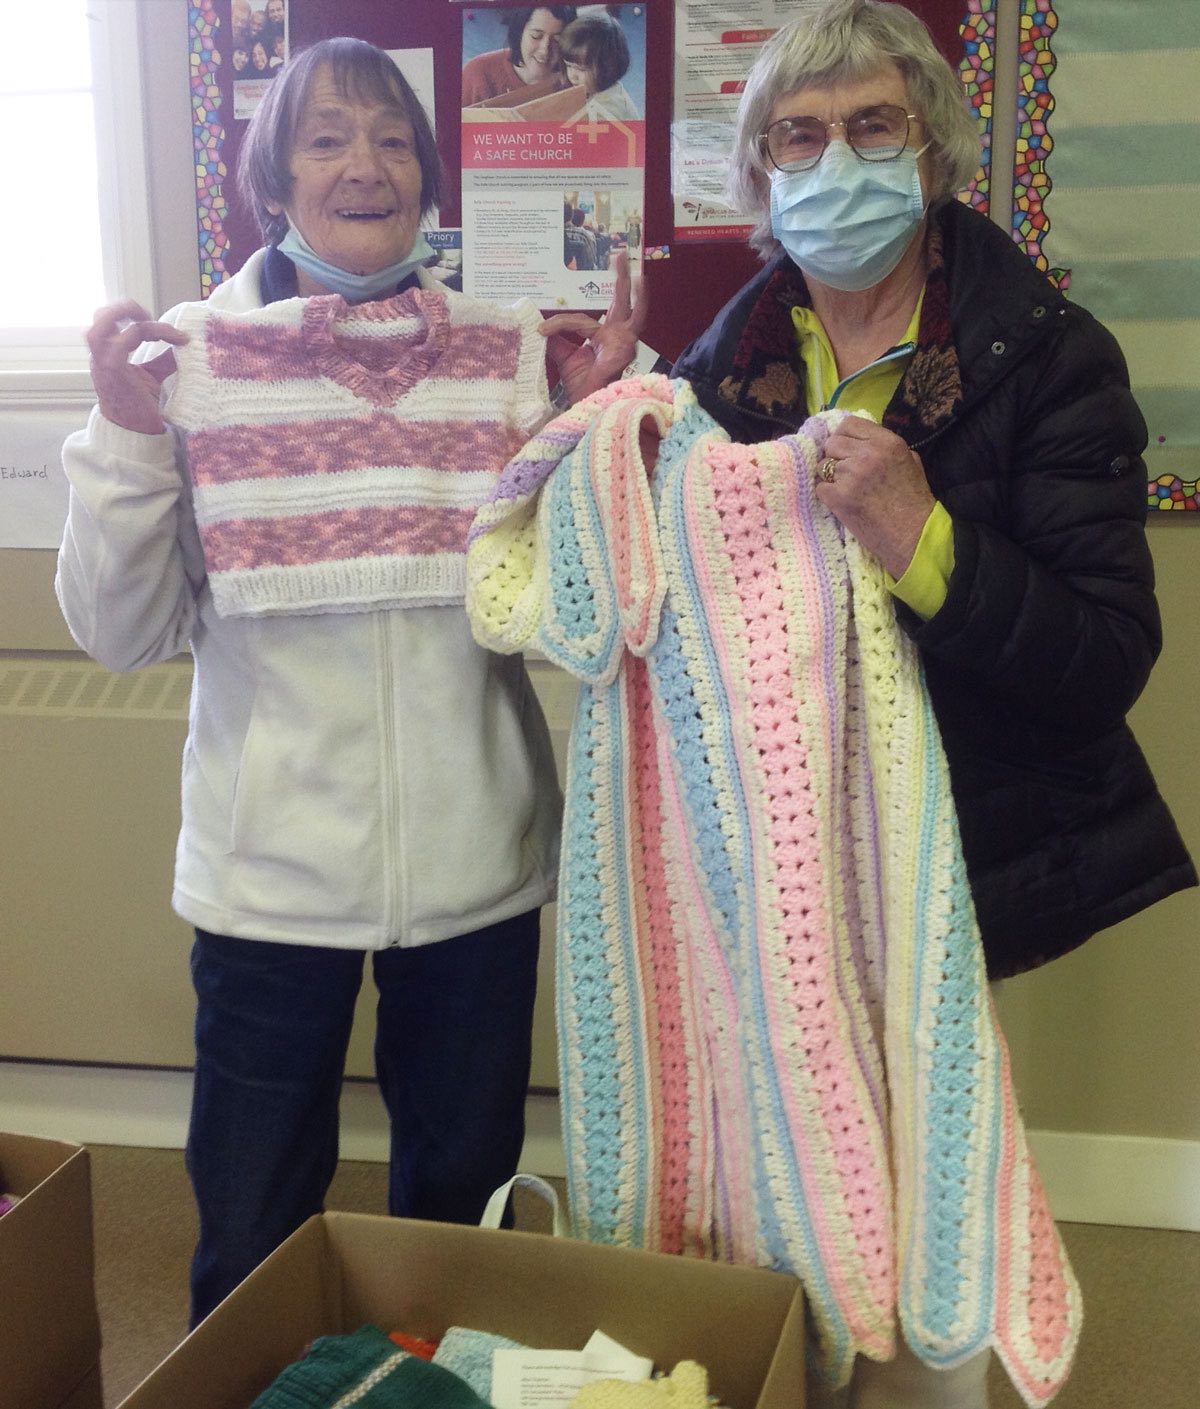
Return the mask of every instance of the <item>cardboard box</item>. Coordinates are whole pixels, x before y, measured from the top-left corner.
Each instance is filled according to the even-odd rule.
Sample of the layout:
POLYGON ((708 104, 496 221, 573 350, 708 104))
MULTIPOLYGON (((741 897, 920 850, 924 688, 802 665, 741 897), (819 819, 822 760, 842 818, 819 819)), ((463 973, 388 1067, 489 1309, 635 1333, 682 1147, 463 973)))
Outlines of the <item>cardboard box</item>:
POLYGON ((235 1291, 124 1401, 121 1409, 245 1409, 316 1336, 353 1331, 366 1322, 428 1338, 455 1324, 498 1333, 539 1348, 581 1348, 597 1327, 668 1371, 681 1359, 695 1359, 709 1370, 711 1391, 730 1409, 804 1409, 804 1312, 799 1283, 791 1276, 531 1234, 328 1212, 309 1220, 235 1291))
POLYGON ((99 1361, 101 1338, 95 1296, 89 1160, 86 1151, 74 1144, 0 1132, 0 1190, 21 1195, 21 1202, 0 1219, 0 1405, 10 1409, 103 1409, 99 1361))

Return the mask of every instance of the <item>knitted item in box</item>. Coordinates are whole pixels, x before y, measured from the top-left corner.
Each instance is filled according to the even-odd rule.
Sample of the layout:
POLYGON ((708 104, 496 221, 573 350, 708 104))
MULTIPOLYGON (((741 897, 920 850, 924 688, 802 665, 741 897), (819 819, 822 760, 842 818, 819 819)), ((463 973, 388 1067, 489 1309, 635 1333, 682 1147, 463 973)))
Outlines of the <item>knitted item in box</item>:
POLYGON ((350 307, 338 296, 286 299, 249 312, 222 312, 204 304, 186 305, 177 323, 191 341, 174 351, 178 372, 164 415, 184 432, 195 514, 216 610, 223 616, 352 611, 461 602, 466 535, 475 512, 494 486, 499 470, 550 413, 537 311, 529 305, 503 310, 449 291, 413 289, 389 299, 350 307))
POLYGON ((649 376, 613 385, 551 422, 507 468, 471 530, 467 605, 479 641, 495 650, 537 648, 583 681, 570 743, 559 905, 559 1054, 572 1215, 581 1237, 792 1270, 804 1281, 818 1333, 817 1363, 833 1383, 847 1382, 856 1352, 889 1359, 899 1323, 912 1350, 929 1365, 950 1367, 993 1345, 1029 1405, 1047 1403, 1067 1376, 1081 1324, 1080 1296, 1031 1162, 990 1000, 944 756, 914 647, 899 631, 882 571, 813 496, 813 475, 837 412, 811 419, 797 435, 753 446, 733 445, 699 407, 687 384, 649 376), (664 437, 649 481, 638 450, 640 425, 650 417, 664 437))
POLYGON ((569 1409, 717 1409, 716 1401, 709 1397, 707 1371, 695 1361, 680 1361, 670 1373, 642 1381, 598 1380, 582 1387, 570 1401, 569 1409))
POLYGON ((467 1383, 482 1398, 487 1400, 491 1398, 494 1353, 499 1349, 521 1349, 519 1342, 496 1334, 453 1325, 443 1334, 432 1362, 452 1372, 467 1383))
POLYGON ((374 1326, 364 1326, 352 1334, 328 1336, 315 1340, 303 1358, 284 1369, 267 1389, 255 1399, 250 1409, 367 1409, 489 1409, 470 1387, 451 1372, 397 1348, 383 1332, 374 1326))

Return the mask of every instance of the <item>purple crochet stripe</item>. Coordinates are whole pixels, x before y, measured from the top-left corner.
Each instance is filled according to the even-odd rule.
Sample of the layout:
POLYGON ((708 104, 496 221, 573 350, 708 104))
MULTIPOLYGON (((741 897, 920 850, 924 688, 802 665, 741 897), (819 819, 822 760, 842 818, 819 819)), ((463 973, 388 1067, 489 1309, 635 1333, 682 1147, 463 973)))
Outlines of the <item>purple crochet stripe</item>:
POLYGON ((582 426, 573 434, 545 430, 525 449, 534 453, 523 453, 505 466, 496 485, 482 505, 468 535, 468 546, 494 526, 495 519, 488 510, 528 498, 539 489, 565 456, 581 439, 586 427, 582 426), (546 450, 548 445, 558 447, 551 451, 546 450))
POLYGON ((497 516, 489 511, 498 506, 528 498, 538 490, 558 465, 580 442, 601 407, 629 396, 639 396, 652 387, 668 402, 673 400, 669 379, 660 375, 652 374, 644 378, 629 378, 618 382, 587 398, 583 416, 571 408, 547 424, 521 453, 504 467, 494 488, 482 505, 468 535, 468 547, 495 526, 497 516))

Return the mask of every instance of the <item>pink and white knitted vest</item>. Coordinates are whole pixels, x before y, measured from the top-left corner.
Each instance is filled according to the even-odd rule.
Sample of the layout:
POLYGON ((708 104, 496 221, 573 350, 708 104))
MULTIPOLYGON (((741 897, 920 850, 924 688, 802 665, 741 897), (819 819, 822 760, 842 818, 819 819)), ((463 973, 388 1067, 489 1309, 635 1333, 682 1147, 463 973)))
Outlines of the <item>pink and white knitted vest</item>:
POLYGON ((550 413, 538 312, 530 303, 506 310, 447 291, 411 290, 390 299, 353 307, 337 296, 289 299, 241 314, 190 305, 178 321, 191 340, 176 350, 178 375, 164 414, 184 432, 195 511, 216 611, 224 617, 346 612, 462 601, 466 537, 475 512, 488 496, 503 466, 550 413))

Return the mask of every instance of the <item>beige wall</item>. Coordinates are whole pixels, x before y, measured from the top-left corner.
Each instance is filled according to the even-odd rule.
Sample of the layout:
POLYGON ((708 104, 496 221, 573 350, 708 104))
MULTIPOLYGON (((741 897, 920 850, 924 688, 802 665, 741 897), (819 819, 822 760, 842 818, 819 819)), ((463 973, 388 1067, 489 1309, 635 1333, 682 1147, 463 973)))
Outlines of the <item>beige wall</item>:
MULTIPOLYGON (((999 1007, 1013 1049, 1014 1069, 1029 1124, 1034 1128, 1200 1139, 1200 891, 1192 888, 1093 939, 1083 950, 1003 986, 999 1007)), ((1164 652, 1131 720, 1191 853, 1200 857, 1200 714, 1200 614, 1197 603, 1200 522, 1183 522, 1175 517, 1149 525, 1164 624, 1164 652)))

